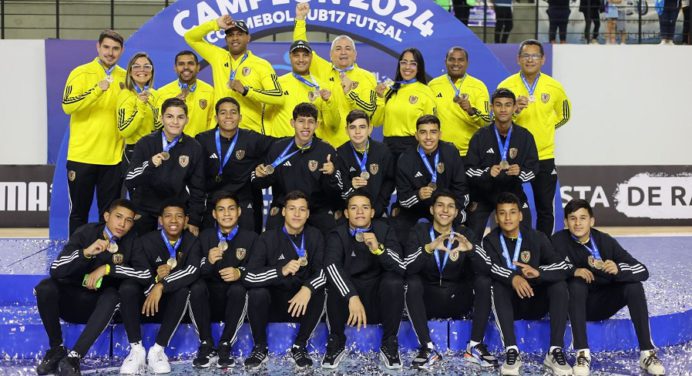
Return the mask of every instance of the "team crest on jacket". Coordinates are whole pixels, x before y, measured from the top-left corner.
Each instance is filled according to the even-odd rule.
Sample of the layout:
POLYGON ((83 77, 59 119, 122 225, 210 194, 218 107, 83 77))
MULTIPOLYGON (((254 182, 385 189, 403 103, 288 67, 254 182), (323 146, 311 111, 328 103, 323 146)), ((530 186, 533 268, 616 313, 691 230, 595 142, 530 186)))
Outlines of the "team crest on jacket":
POLYGON ((248 251, 244 248, 237 248, 236 251, 235 255, 237 259, 242 261, 246 256, 247 252, 248 251))
POLYGON ((237 150, 235 153, 236 159, 241 160, 243 159, 245 155, 245 151, 243 150, 237 150))
POLYGON ((125 87, 125 84, 122 82, 121 83, 120 81, 119 86, 122 91, 125 87))
POLYGON ((74 181, 76 178, 76 172, 73 170, 69 170, 68 173, 68 180, 70 181, 74 181))
POLYGON ((409 98, 409 102, 412 104, 413 104, 417 103, 418 99, 418 97, 416 96, 411 95, 409 98))
POLYGON ((530 260, 531 255, 529 250, 525 250, 520 253, 520 258, 523 263, 528 263, 530 260))
POLYGON ((516 148, 510 148, 509 151, 509 156, 511 159, 515 159, 516 158, 518 153, 518 149, 516 148))
POLYGON ((200 108, 204 110, 207 107, 208 103, 206 99, 200 99, 199 102, 200 108))
POLYGON ((541 96, 541 100, 544 104, 548 102, 550 99, 550 94, 548 93, 542 93, 541 96))
POLYGON ((185 155, 181 155, 180 157, 179 155, 179 163, 181 167, 186 168, 189 163, 189 156, 185 155))
POLYGON ((379 171, 379 165, 375 163, 371 163, 369 167, 370 172, 372 175, 376 175, 379 171))
POLYGON ((248 76, 251 72, 251 68, 247 67, 245 67, 242 72, 243 76, 248 76))
POLYGON ((317 170, 318 166, 318 161, 314 160, 310 160, 308 163, 308 167, 311 172, 315 172, 317 170))
POLYGON ((123 254, 119 253, 115 253, 112 257, 113 264, 118 265, 122 264, 124 262, 124 258, 123 254))
POLYGON ((438 173, 440 174, 444 173, 445 169, 445 166, 443 162, 439 162, 436 167, 438 173))

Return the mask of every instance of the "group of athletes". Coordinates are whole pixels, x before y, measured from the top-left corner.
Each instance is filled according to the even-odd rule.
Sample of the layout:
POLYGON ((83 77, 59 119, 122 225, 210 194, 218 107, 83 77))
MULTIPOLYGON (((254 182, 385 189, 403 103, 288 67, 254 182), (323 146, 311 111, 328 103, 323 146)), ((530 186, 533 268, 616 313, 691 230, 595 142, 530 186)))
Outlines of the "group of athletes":
POLYGON ((550 347, 543 364, 555 375, 589 375, 591 358, 586 333, 586 321, 607 319, 625 305, 629 308, 641 351, 639 366, 653 375, 665 372, 651 341, 643 282, 649 271, 610 236, 595 229, 592 209, 585 200, 571 200, 564 209, 566 229, 553 234, 553 200, 557 177, 554 160, 554 130, 569 121, 570 104, 561 84, 541 71, 544 56, 542 44, 532 39, 520 44, 517 60, 520 71, 504 80, 490 97, 484 83, 466 73, 470 56, 461 46, 448 49, 445 73, 427 83, 423 55, 413 47, 400 53, 394 81, 377 83, 373 74, 356 65, 356 46, 351 38, 341 34, 332 42, 329 62, 315 53, 307 41, 306 20, 309 4, 297 5, 294 38, 289 50, 292 72, 278 78, 270 64, 250 51, 248 25, 227 15, 186 32, 185 41, 212 67, 213 87, 197 78, 200 66, 196 53, 184 50, 175 56, 174 67, 179 79, 154 90, 154 63, 145 52, 135 54, 124 70, 116 64, 123 51, 123 37, 111 30, 103 31, 97 43, 98 58, 71 71, 65 89, 62 108, 71 116, 67 169, 70 200, 70 238, 50 268, 50 276, 35 287, 37 305, 51 345, 37 369, 38 374, 80 375, 80 360, 115 315, 124 325, 131 348, 119 371, 124 374, 171 372, 165 351, 181 320, 188 314, 201 340, 194 367, 234 367, 231 349, 247 316, 255 345, 243 365, 253 370, 268 361, 267 322, 297 322, 300 326, 289 355, 299 369, 313 366, 306 343, 326 312, 329 336, 321 367, 336 368, 347 353, 345 325, 383 324, 380 358, 387 369, 402 368, 396 336, 405 310, 421 346, 410 366, 431 371, 442 358, 431 340, 427 320, 472 318, 472 331, 463 358, 482 367, 498 367, 498 361, 482 342, 492 309, 505 347, 501 374, 518 376, 522 362, 513 327, 513 320, 550 318, 550 347), (87 324, 72 350, 63 346, 60 319, 87 324), (155 343, 147 352, 142 343, 141 322, 160 322, 155 343), (576 358, 572 368, 565 358, 563 337, 569 316, 576 358), (537 215, 534 231, 522 183, 532 184, 537 215), (204 36, 224 29, 227 50, 205 42, 204 36), (95 190, 102 223, 86 223, 95 190), (271 188, 272 198, 264 225, 262 189, 271 188), (211 322, 224 322, 220 340, 214 344, 211 322), (373 125, 383 125, 384 143, 371 139, 373 125), (491 213, 498 225, 483 237, 491 213), (397 201, 389 203, 395 189, 397 201))

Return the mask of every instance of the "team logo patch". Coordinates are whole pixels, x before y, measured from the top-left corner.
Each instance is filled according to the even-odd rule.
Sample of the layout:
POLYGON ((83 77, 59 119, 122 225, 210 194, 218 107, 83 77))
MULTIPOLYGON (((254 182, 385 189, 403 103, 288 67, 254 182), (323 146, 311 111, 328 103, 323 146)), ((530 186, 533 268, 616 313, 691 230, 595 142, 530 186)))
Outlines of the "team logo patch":
POLYGON ((417 103, 418 99, 418 97, 416 96, 411 95, 409 98, 409 102, 412 104, 413 104, 417 103))
POLYGON ((310 160, 308 163, 308 167, 311 172, 315 172, 317 170, 318 166, 318 161, 314 160, 310 160))
POLYGON ((125 85, 122 81, 121 83, 120 81, 119 86, 121 90, 125 88, 125 85))
POLYGON ((76 178, 76 172, 73 170, 69 170, 68 173, 68 180, 70 181, 74 181, 76 178))
POLYGON ((359 86, 359 82, 357 81, 353 81, 351 88, 353 90, 354 90, 359 86))
POLYGON ((520 253, 520 258, 523 263, 528 263, 530 260, 531 255, 529 250, 525 250, 520 253))
POLYGON ((509 156, 511 159, 515 159, 516 158, 518 153, 518 149, 516 148, 510 148, 509 152, 509 156))
POLYGON ((437 172, 440 174, 444 173, 445 169, 445 166, 443 162, 439 162, 437 165, 437 172))
POLYGON ((123 254, 119 253, 115 253, 112 257, 113 264, 118 265, 122 264, 124 262, 124 258, 123 254))
POLYGON ((206 99, 201 99, 200 98, 199 103, 200 108, 204 110, 207 107, 208 103, 206 99))
POLYGON ((376 175, 379 171, 379 165, 375 163, 371 163, 369 167, 370 172, 372 175, 376 175))
POLYGON ((242 72, 243 76, 248 76, 251 72, 251 68, 247 67, 245 67, 242 72))
POLYGON ((270 211, 270 215, 272 216, 276 216, 279 212, 279 208, 277 207, 272 207, 270 211))
POLYGON ((541 100, 543 103, 547 103, 550 99, 550 94, 548 93, 542 93, 541 96, 541 100))
POLYGON ((235 153, 236 159, 241 160, 243 159, 245 155, 245 151, 243 150, 237 150, 235 153))
POLYGON ((242 261, 246 256, 247 252, 248 251, 244 248, 237 248, 235 254, 237 259, 242 261))
POLYGON ((186 168, 189 163, 189 156, 185 155, 181 155, 179 158, 179 163, 181 167, 186 168))

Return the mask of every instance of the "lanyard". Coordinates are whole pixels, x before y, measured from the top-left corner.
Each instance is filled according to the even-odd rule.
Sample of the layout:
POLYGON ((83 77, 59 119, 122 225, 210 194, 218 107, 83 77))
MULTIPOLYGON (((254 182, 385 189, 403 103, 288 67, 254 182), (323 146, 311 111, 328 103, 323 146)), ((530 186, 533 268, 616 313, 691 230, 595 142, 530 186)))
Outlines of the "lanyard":
POLYGON ((180 245, 182 240, 182 236, 176 241, 174 245, 171 245, 169 240, 163 229, 162 229, 160 233, 163 240, 169 252, 170 258, 171 258, 175 259, 177 250, 178 249, 180 245))
POLYGON ((239 230, 239 226, 236 225, 232 231, 226 236, 224 236, 220 229, 217 229, 217 234, 219 241, 225 241, 229 243, 234 239, 239 230))
POLYGON ((361 233, 365 233, 371 231, 372 227, 367 227, 369 228, 356 228, 350 229, 349 227, 349 231, 350 235, 354 237, 358 235, 357 234, 361 233))
POLYGON ((196 82, 191 86, 186 83, 184 83, 179 80, 178 83, 179 88, 182 90, 188 90, 189 92, 193 92, 196 90, 197 86, 197 82, 196 82))
POLYGON ((461 79, 461 82, 458 89, 456 85, 452 80, 450 76, 448 75, 447 74, 447 78, 455 93, 455 95, 457 98, 460 94, 461 87, 463 84, 464 79, 465 81, 466 75, 465 73, 464 75, 461 79))
POLYGON ((164 133, 163 131, 161 132, 162 138, 163 152, 169 152, 178 142, 181 137, 182 136, 177 136, 174 140, 169 143, 166 138, 164 133))
POLYGON ((501 154, 501 160, 503 161, 507 161, 507 153, 509 148, 510 140, 512 132, 513 127, 511 125, 506 138, 504 144, 502 143, 501 138, 496 126, 494 125, 493 127, 501 154))
POLYGON ((587 248, 591 254, 595 259, 602 260, 599 250, 595 241, 592 236, 586 243, 581 243, 577 238, 572 235, 572 238, 577 242, 587 248), (587 245, 590 242, 593 248, 592 248, 587 245))
POLYGON ((530 96, 533 96, 535 90, 540 77, 540 72, 537 76, 532 85, 529 85, 523 73, 520 73, 520 77, 530 96))
POLYGON ((333 65, 333 68, 339 72, 340 73, 345 73, 354 69, 354 66, 350 66, 346 68, 342 69, 337 67, 333 65))
POLYGON ((113 235, 113 233, 109 230, 107 226, 104 226, 104 231, 105 231, 108 238, 109 243, 114 243, 118 241, 119 239, 113 235))
POLYGON ((395 81, 395 84, 398 84, 400 86, 405 84, 409 84, 417 82, 417 79, 415 78, 408 80, 395 81))
MULTIPOLYGON (((445 253, 442 264, 440 262, 439 249, 434 249, 434 255, 438 269, 440 274, 440 279, 444 269, 449 258, 449 252, 443 252, 445 253)), ((431 241, 434 241, 436 239, 433 226, 432 225, 429 231, 431 241)), ((448 248, 452 245, 448 240, 444 242, 448 248)), ((455 233, 451 232, 450 237, 455 233)))
POLYGON ((135 84, 134 87, 134 88, 138 95, 148 90, 149 89, 149 85, 145 85, 144 88, 140 88, 139 85, 135 84))
POLYGON ((315 89, 319 90, 320 88, 318 84, 312 75, 310 75, 310 80, 308 80, 301 76, 295 73, 292 73, 295 78, 299 81, 311 88, 315 88, 315 89))
POLYGON ((302 148, 300 147, 296 147, 299 148, 295 151, 287 155, 287 154, 291 147, 295 144, 295 140, 292 140, 277 159, 275 159, 275 161, 271 163, 271 166, 275 168, 302 150, 309 148, 311 145, 312 141, 302 148))
POLYGON ((365 172, 367 163, 369 147, 369 140, 366 145, 366 147, 363 153, 363 157, 364 158, 360 159, 356 150, 352 143, 350 143, 350 144, 352 148, 355 159, 358 164, 361 171, 361 172, 365 172))
POLYGON ((232 81, 235 79, 237 71, 245 60, 248 58, 248 52, 246 52, 241 59, 241 60, 236 69, 232 69, 232 57, 231 60, 231 66, 230 81, 232 81))
POLYGON ((431 183, 436 183, 437 181, 437 173, 436 168, 439 162, 439 148, 435 153, 434 158, 434 162, 435 168, 431 167, 431 166, 427 158, 427 157, 421 147, 419 145, 418 150, 418 152, 426 168, 431 175, 431 183))
MULTIPOLYGON (((218 171, 218 176, 222 176, 223 169, 227 164, 230 159, 237 142, 239 135, 239 130, 236 130, 236 134, 233 139, 222 161, 220 160, 220 163, 218 171)), ((221 142, 220 131, 218 128, 215 132, 215 137, 217 154, 220 159, 222 151, 221 146, 221 142)))
POLYGON ((513 258, 511 260, 510 258, 507 246, 502 233, 500 233, 500 241, 503 251, 503 255, 509 268, 516 271, 516 266, 514 264, 518 259, 520 252, 522 241, 521 231, 519 232, 517 240, 515 246, 513 258))
POLYGON ((305 252, 304 231, 301 235, 301 243, 299 248, 294 242, 293 242, 284 225, 284 227, 282 227, 283 232, 286 234, 289 240, 297 254, 299 258, 305 257, 306 251, 305 252))

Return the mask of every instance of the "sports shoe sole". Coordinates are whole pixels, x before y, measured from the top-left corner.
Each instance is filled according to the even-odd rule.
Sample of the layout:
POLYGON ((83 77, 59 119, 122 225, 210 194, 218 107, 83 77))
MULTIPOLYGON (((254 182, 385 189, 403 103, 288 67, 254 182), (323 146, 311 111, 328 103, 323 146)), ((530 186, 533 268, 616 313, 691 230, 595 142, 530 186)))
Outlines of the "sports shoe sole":
POLYGON ((550 375, 557 376, 569 376, 573 374, 571 368, 568 370, 561 371, 559 370, 555 370, 549 365, 544 362, 543 364, 545 372, 550 375))
POLYGON ((466 353, 465 352, 464 359, 465 361, 469 363, 473 364, 485 369, 488 368, 492 368, 497 367, 495 364, 483 361, 478 359, 471 355, 466 355, 466 353))
POLYGON ((259 364, 255 365, 244 365, 246 369, 252 370, 260 368, 263 365, 268 361, 268 356, 266 356, 259 364))
POLYGON ((333 369, 337 368, 340 363, 346 355, 346 353, 345 349, 343 349, 340 354, 336 357, 334 363, 330 364, 326 364, 323 362, 321 363, 321 367, 327 369, 333 369))

